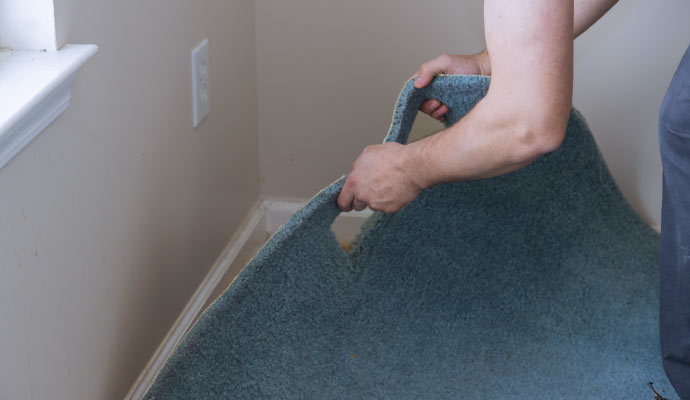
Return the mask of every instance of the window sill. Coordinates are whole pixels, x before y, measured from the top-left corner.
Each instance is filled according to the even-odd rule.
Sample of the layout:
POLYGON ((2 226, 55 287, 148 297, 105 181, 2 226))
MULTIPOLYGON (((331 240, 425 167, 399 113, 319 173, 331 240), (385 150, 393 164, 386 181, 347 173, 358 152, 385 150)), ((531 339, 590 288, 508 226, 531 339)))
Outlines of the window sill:
POLYGON ((53 52, 0 50, 0 169, 8 162, 68 107, 73 83, 77 70, 97 52, 96 45, 65 45, 61 50, 53 52))

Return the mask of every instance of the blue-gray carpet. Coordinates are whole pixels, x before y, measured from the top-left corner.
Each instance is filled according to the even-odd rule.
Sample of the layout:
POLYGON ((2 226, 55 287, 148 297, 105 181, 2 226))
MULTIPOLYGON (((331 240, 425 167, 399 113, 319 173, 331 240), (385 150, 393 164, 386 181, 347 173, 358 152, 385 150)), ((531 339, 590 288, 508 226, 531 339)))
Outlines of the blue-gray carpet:
MULTIPOLYGON (((440 185, 423 192, 414 202, 395 215, 372 215, 349 254, 340 247, 329 227, 339 213, 335 200, 344 179, 325 188, 283 226, 192 329, 147 394, 146 399, 652 399, 649 381, 666 397, 675 398, 661 367, 658 345, 658 235, 633 212, 616 187, 582 116, 573 110, 562 147, 517 172, 491 179, 440 185)), ((421 91, 408 82, 398 100, 387 140, 405 141, 423 99, 438 98, 451 107, 447 123, 455 122, 486 94, 490 78, 474 76, 443 76, 421 91)))

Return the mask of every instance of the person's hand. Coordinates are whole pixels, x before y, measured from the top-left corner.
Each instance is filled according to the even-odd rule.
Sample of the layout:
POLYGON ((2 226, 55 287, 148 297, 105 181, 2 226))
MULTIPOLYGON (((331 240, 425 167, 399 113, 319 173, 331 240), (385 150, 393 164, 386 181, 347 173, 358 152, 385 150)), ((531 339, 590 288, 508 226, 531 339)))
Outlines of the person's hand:
POLYGON ((413 159, 409 146, 393 143, 386 143, 367 147, 356 160, 352 170, 345 182, 337 200, 339 208, 343 211, 360 211, 369 206, 372 210, 390 213, 396 212, 415 199, 422 188, 415 180, 415 173, 419 171, 413 164, 413 159))
MULTIPOLYGON (((456 55, 444 54, 423 64, 420 68, 414 75, 416 79, 414 84, 416 88, 422 88, 430 84, 434 77, 441 74, 490 75, 490 63, 488 55, 486 51, 471 55, 456 55)), ((420 108, 421 111, 440 121, 444 121, 449 108, 437 99, 432 99, 426 101, 420 108)))

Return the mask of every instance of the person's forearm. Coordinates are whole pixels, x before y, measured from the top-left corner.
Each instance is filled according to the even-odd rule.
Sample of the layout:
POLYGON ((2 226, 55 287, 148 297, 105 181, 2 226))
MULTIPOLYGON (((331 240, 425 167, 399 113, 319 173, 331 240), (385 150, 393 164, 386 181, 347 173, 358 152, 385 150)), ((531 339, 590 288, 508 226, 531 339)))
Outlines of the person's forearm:
POLYGON ((578 37, 578 36, 590 27, 604 15, 609 10, 616 4, 618 0, 575 0, 574 5, 574 38, 578 37))
MULTIPOLYGON (((354 163, 352 171, 345 181, 337 201, 341 211, 361 210, 368 206, 375 211, 396 212, 416 198, 420 190, 439 183, 484 178, 506 173, 526 165, 541 155, 557 149, 563 140, 571 107, 573 76, 573 53, 574 11, 573 0, 525 0, 518 2, 511 0, 485 0, 484 7, 486 40, 492 78, 487 94, 470 112, 452 127, 420 141, 405 146, 397 143, 388 143, 367 147, 354 163)), ((462 62, 472 61, 467 57, 461 57, 462 62)), ((479 66, 479 72, 484 73, 486 68, 479 66)), ((485 52, 475 57, 486 57, 485 52)))
POLYGON ((526 4, 509 0, 485 0, 485 26, 488 51, 491 56, 492 80, 486 96, 464 117, 450 128, 410 145, 408 157, 410 161, 409 170, 418 187, 425 188, 439 183, 492 177, 521 168, 540 156, 558 148, 563 140, 571 106, 572 92, 574 3, 531 0, 526 4))
POLYGON ((486 97, 471 112, 456 124, 436 134, 408 145, 410 158, 409 170, 414 172, 413 179, 420 188, 426 188, 442 183, 487 178, 511 172, 525 166, 544 154, 557 149, 564 137, 566 119, 551 119, 550 125, 533 125, 539 119, 515 115, 509 105, 495 98, 486 97))

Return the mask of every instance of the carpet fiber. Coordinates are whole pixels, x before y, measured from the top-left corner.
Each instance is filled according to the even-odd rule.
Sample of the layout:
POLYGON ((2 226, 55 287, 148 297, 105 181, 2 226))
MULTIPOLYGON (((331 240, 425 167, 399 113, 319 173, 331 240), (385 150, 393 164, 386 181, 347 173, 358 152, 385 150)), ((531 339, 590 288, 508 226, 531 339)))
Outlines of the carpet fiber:
MULTIPOLYGON (((421 193, 415 201, 395 215, 376 213, 369 219, 351 251, 343 251, 329 228, 339 213, 335 200, 344 178, 325 188, 279 230, 218 300, 201 317, 148 391, 146 399, 459 399, 653 399, 647 384, 650 380, 665 397, 674 398, 661 366, 658 345, 658 235, 631 210, 613 181, 582 116, 573 109, 562 148, 509 175, 485 180, 439 185, 421 193)), ((425 89, 416 90, 409 81, 400 94, 387 140, 405 142, 420 105, 426 98, 438 98, 449 105, 448 124, 462 117, 486 94, 490 78, 474 76, 441 76, 425 89)))

